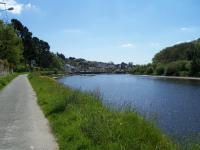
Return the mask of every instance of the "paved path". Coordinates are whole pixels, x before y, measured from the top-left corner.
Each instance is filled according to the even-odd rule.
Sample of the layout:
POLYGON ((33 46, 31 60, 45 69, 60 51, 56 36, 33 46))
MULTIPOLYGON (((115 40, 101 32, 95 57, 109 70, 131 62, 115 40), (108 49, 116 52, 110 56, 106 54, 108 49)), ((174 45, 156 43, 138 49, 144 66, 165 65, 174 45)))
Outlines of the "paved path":
POLYGON ((36 97, 34 92, 28 80, 26 75, 20 75, 1 91, 0 92, 0 150, 57 150, 57 145, 53 136, 50 132, 48 122, 45 118, 36 101, 36 97))

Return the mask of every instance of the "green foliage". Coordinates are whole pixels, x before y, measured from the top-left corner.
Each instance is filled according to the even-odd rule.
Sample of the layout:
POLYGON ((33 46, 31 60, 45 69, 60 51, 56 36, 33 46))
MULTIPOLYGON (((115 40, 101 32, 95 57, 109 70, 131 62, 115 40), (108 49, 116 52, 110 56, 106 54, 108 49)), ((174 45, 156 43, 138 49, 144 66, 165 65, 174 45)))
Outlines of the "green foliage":
POLYGON ((165 75, 170 76, 180 76, 181 74, 185 76, 188 75, 189 75, 190 67, 190 62, 188 61, 174 61, 176 62, 172 62, 165 65, 165 75))
POLYGON ((151 75, 155 72, 154 71, 155 66, 152 64, 149 64, 145 65, 135 65, 131 68, 133 68, 130 72, 134 74, 142 74, 151 75))
POLYGON ((200 145, 198 144, 192 144, 190 145, 189 145, 187 149, 190 150, 200 150, 200 145))
POLYGON ((4 67, 8 68, 9 66, 9 64, 7 60, 1 60, 0 58, 0 65, 1 63, 4 67))
POLYGON ((55 54, 50 51, 50 47, 48 43, 36 37, 33 37, 32 34, 26 26, 25 26, 19 21, 15 19, 11 19, 12 25, 19 38, 21 38, 23 45, 24 48, 23 55, 25 63, 26 64, 28 64, 30 68, 33 67, 38 66, 44 68, 56 68, 61 69, 61 68, 63 65, 63 60, 60 58, 59 57, 63 57, 63 55, 59 54, 59 56, 55 54))
POLYGON ((168 76, 178 76, 179 74, 178 75, 178 71, 176 67, 176 66, 173 65, 173 63, 171 63, 167 65, 165 69, 165 75, 168 76))
POLYGON ((150 66, 151 67, 147 67, 146 72, 147 75, 152 75, 154 72, 154 68, 150 66))
POLYGON ((200 39, 191 42, 178 44, 174 46, 166 48, 155 55, 153 59, 153 63, 148 65, 141 65, 135 66, 132 72, 134 74, 153 74, 158 75, 175 76, 200 76, 200 39), (153 73, 152 72, 153 69, 153 73))
POLYGON ((18 75, 16 74, 11 74, 6 76, 0 77, 0 89, 2 89, 4 87, 18 75))
POLYGON ((20 61, 20 60, 22 57, 22 49, 23 49, 21 40, 17 35, 11 25, 7 25, 0 21, 0 59, 5 60, 7 60, 12 66, 16 66, 20 61))
POLYGON ((155 63, 167 63, 180 60, 191 60, 193 56, 192 57, 192 52, 195 48, 196 43, 200 41, 200 40, 196 40, 198 41, 188 42, 190 43, 184 43, 178 44, 174 46, 166 48, 158 53, 154 56, 153 61, 155 63))
POLYGON ((44 76, 40 77, 36 75, 31 74, 29 77, 33 87, 37 93, 38 101, 47 118, 50 120, 50 124, 59 144, 60 149, 63 150, 67 149, 74 150, 80 149, 95 150, 103 150, 101 149, 110 150, 156 150, 171 150, 176 149, 176 146, 165 136, 156 128, 155 128, 153 124, 146 121, 144 119, 134 112, 126 111, 117 112, 113 110, 112 111, 103 106, 100 100, 93 96, 89 94, 74 90, 63 86, 58 83, 54 80, 50 78, 44 76))
POLYGON ((200 47, 198 43, 196 46, 196 47, 192 52, 193 58, 192 56, 191 69, 191 74, 194 76, 200 76, 200 47))
POLYGON ((23 64, 18 64, 14 69, 15 72, 28 72, 29 71, 25 65, 23 64))
POLYGON ((53 68, 61 69, 62 65, 63 67, 64 61, 62 59, 55 55, 52 55, 52 58, 50 67, 53 68))
POLYGON ((157 64, 155 71, 155 74, 158 75, 164 75, 165 71, 165 66, 162 64, 157 64))
MULTIPOLYGON (((196 40, 191 42, 179 44, 175 45, 176 46, 169 47, 157 53, 153 59, 153 63, 156 64, 162 64, 165 68, 165 72, 164 74, 167 75, 172 76, 170 75, 179 76, 200 76, 200 39, 196 40)), ((156 74, 160 75, 161 73, 163 74, 163 66, 162 69, 160 68, 156 68, 156 74), (162 70, 160 73, 159 70, 160 69, 162 70)))
POLYGON ((145 70, 147 70, 147 66, 145 65, 135 65, 131 71, 131 73, 136 74, 144 74, 148 71, 145 70))

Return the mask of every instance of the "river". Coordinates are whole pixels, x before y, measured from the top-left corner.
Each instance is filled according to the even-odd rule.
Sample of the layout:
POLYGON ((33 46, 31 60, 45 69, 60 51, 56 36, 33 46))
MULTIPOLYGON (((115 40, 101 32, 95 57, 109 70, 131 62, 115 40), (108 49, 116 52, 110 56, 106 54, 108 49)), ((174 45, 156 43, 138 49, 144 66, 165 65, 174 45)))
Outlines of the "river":
POLYGON ((103 99, 105 105, 112 104, 116 106, 129 105, 142 115, 146 117, 147 119, 152 120, 152 118, 156 122, 157 126, 167 134, 176 140, 183 140, 183 138, 193 137, 195 140, 199 140, 200 130, 200 81, 192 80, 171 79, 163 78, 159 78, 147 76, 136 76, 127 74, 119 75, 110 75, 105 74, 101 75, 79 75, 66 77, 59 79, 59 82, 76 89, 79 89, 83 91, 96 91, 100 92, 103 99))

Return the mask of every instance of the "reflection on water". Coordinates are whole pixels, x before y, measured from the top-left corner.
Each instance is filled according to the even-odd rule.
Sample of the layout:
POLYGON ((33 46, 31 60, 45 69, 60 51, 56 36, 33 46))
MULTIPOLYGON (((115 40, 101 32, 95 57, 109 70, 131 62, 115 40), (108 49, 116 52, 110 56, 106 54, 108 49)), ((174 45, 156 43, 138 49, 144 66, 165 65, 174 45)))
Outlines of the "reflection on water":
POLYGON ((111 103, 115 105, 131 104, 137 111, 144 115, 148 117, 156 117, 157 122, 158 126, 168 134, 176 139, 180 139, 186 136, 196 135, 200 134, 200 82, 193 80, 187 80, 171 79, 140 76, 126 75, 106 75, 84 76, 72 76, 63 78, 59 80, 63 84, 86 91, 93 91, 97 89, 99 90, 102 96, 105 103, 111 103))

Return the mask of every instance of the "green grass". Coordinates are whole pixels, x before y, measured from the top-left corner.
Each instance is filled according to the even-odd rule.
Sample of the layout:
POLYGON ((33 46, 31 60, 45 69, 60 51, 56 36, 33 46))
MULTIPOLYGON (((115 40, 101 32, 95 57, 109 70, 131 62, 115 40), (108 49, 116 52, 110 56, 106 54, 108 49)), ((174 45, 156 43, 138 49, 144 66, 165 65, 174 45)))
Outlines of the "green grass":
POLYGON ((19 74, 13 73, 15 74, 11 74, 6 76, 0 77, 0 90, 5 87, 9 82, 10 84, 10 80, 11 81, 19 74))
POLYGON ((60 150, 129 150, 173 150, 178 148, 172 143, 170 139, 160 132, 153 124, 146 121, 144 119, 134 112, 127 111, 119 112, 112 110, 110 110, 102 105, 101 100, 87 93, 82 92, 65 87, 54 80, 48 77, 34 75, 30 74, 29 77, 31 83, 37 94, 38 102, 42 109, 45 115, 49 120, 52 130, 56 138, 59 145, 60 150))

